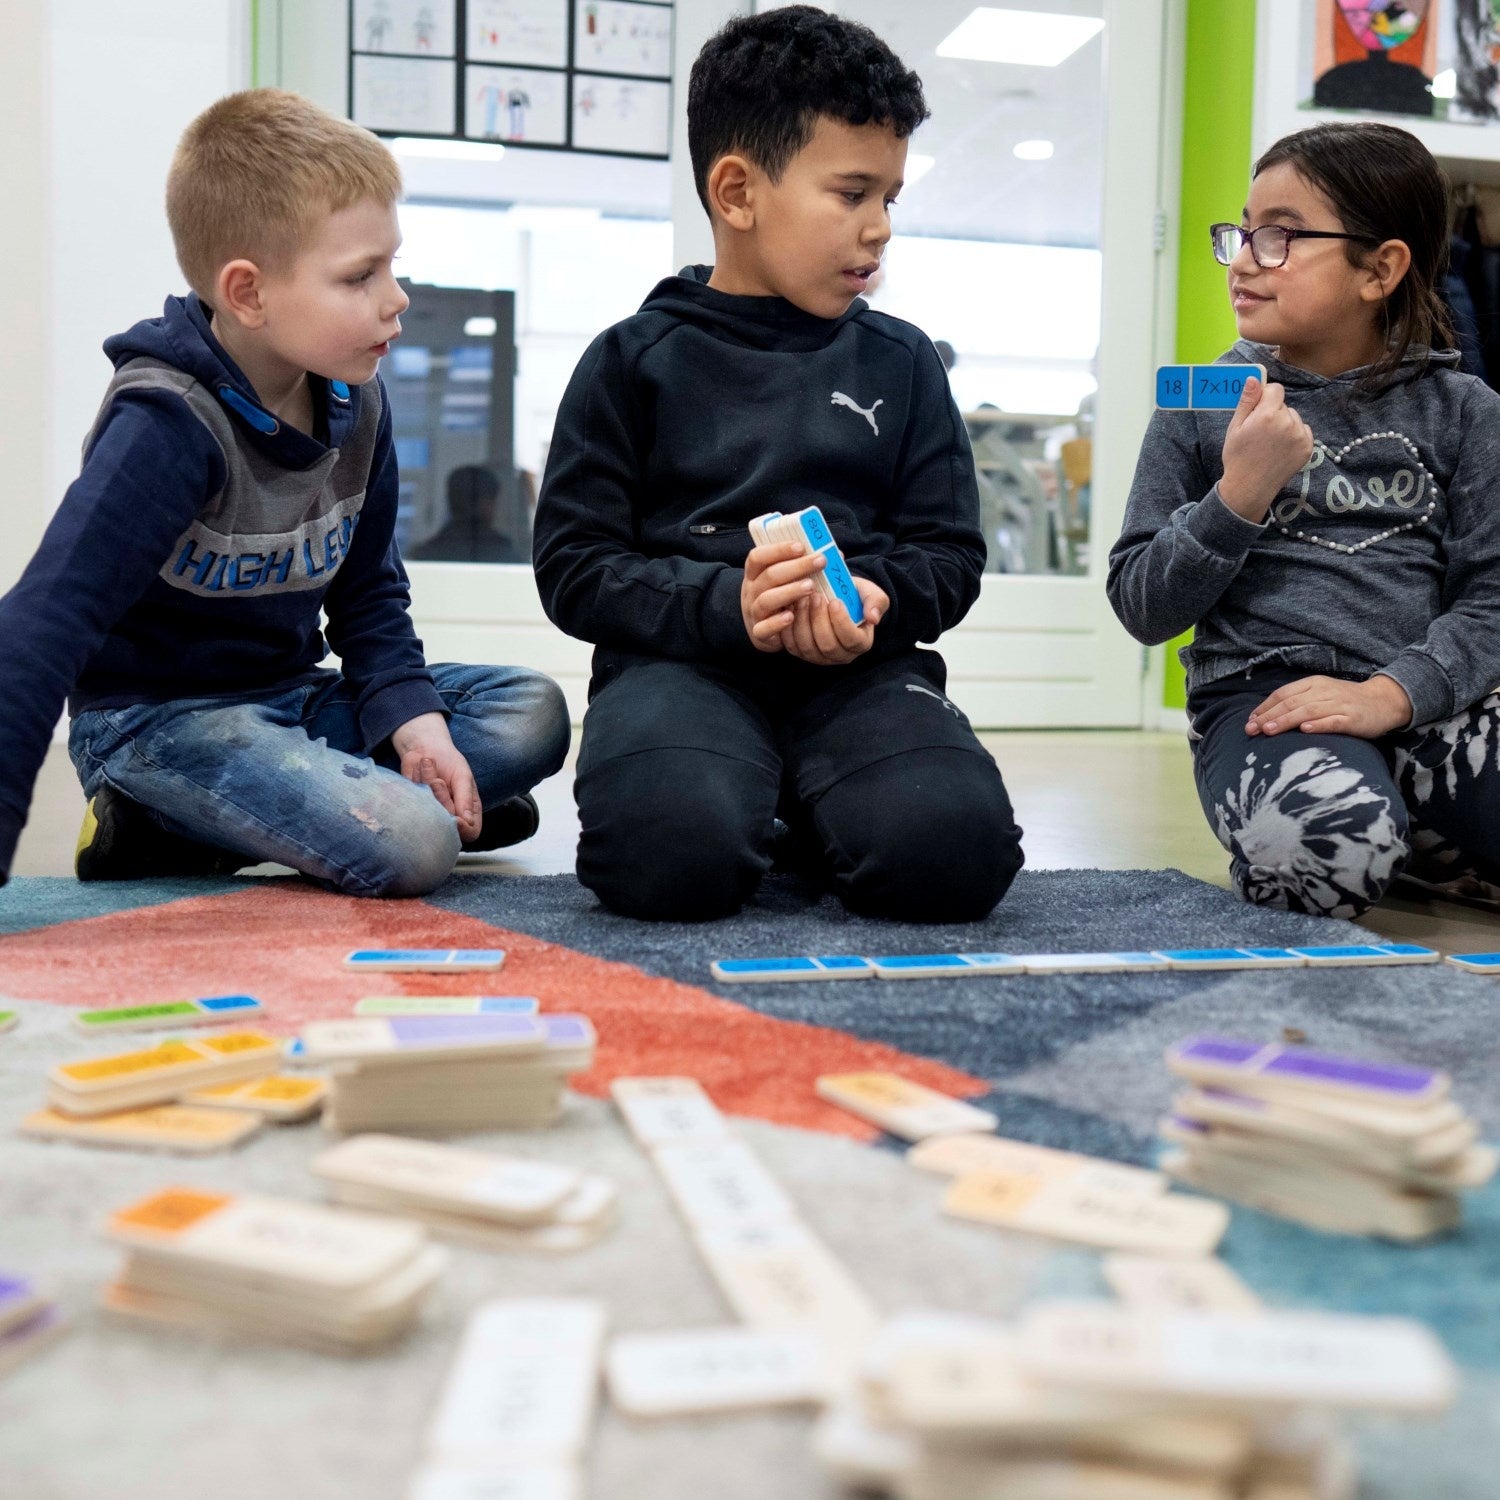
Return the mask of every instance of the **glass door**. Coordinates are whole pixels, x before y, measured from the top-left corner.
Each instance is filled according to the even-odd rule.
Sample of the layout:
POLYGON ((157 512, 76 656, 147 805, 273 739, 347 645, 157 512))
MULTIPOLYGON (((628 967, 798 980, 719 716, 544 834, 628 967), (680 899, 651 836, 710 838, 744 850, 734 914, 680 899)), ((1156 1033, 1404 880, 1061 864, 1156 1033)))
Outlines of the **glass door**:
POLYGON ((1163 83, 1163 0, 1016 0, 1004 11, 959 0, 849 0, 840 11, 873 27, 922 77, 933 117, 913 137, 883 278, 871 305, 919 325, 937 344, 973 444, 989 560, 981 598, 965 622, 941 641, 955 699, 984 727, 1137 725, 1141 722, 1142 650, 1118 627, 1103 592, 1105 561, 1121 519, 1139 438, 1149 414, 1156 325, 1154 235, 1163 83))

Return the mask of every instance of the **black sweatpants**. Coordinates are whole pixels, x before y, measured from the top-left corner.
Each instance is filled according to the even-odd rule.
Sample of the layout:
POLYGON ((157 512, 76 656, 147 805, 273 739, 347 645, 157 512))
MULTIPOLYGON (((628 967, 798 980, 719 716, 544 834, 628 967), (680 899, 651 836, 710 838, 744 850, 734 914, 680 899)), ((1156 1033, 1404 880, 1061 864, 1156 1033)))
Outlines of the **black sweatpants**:
POLYGON ((756 675, 731 668, 612 654, 597 664, 582 736, 575 793, 582 823, 577 866, 579 880, 618 913, 650 919, 701 920, 732 914, 749 898, 772 863, 773 821, 779 816, 813 849, 832 888, 851 912, 926 923, 978 920, 994 909, 1023 863, 1020 836, 999 770, 945 690, 946 668, 935 651, 910 651, 884 661, 804 673, 756 675))
POLYGON ((1195 774, 1201 803, 1216 834, 1231 856, 1231 879, 1246 901, 1333 917, 1355 917, 1379 901, 1396 878, 1403 875, 1441 893, 1490 901, 1500 897, 1500 692, 1446 720, 1368 740, 1337 734, 1305 734, 1296 729, 1272 736, 1246 734, 1249 713, 1279 687, 1309 674, 1276 666, 1256 668, 1196 689, 1188 696, 1195 774))

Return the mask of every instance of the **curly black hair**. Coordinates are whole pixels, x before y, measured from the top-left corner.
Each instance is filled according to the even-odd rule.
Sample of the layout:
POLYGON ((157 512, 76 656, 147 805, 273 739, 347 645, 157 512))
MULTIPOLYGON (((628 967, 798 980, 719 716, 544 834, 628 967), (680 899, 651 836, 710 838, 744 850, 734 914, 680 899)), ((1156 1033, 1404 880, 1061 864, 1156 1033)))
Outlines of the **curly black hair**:
POLYGON ((704 44, 691 70, 687 106, 689 146, 699 198, 708 209, 707 178, 714 163, 726 154, 737 151, 750 159, 776 181, 794 156, 810 142, 819 115, 858 126, 873 123, 889 126, 899 138, 907 138, 929 115, 920 79, 869 28, 809 5, 793 4, 752 16, 734 18, 704 44))

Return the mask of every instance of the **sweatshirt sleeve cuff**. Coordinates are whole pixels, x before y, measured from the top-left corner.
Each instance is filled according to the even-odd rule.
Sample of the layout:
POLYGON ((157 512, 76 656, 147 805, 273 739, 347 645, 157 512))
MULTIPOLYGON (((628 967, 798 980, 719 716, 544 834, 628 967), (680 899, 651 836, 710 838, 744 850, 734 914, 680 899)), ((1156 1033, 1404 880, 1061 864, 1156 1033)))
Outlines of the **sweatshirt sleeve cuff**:
POLYGON ((1405 690, 1414 708, 1409 728, 1449 718, 1454 711, 1454 693, 1452 683, 1442 668, 1426 653, 1409 649, 1375 675, 1387 675, 1405 690))
POLYGON ((1266 533, 1266 524, 1248 521, 1232 510, 1222 499, 1217 483, 1204 499, 1190 509, 1186 519, 1186 529, 1205 549, 1227 559, 1238 560, 1266 533))
POLYGON ((431 712, 448 713, 447 707, 428 675, 405 680, 382 689, 360 707, 359 717, 366 750, 372 751, 412 718, 431 712))
POLYGON ((704 595, 701 616, 701 632, 706 644, 715 655, 724 654, 747 658, 759 655, 745 627, 740 602, 742 570, 725 566, 719 572, 704 595))

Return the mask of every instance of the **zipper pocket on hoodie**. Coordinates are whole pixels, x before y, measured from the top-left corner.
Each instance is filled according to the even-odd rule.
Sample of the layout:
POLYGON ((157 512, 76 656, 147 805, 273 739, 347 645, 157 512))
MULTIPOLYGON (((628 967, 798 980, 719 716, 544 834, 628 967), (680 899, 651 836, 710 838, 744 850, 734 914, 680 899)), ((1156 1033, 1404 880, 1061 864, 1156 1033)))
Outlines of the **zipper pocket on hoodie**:
POLYGON ((748 526, 711 523, 690 525, 688 531, 690 535, 701 536, 709 536, 725 534, 748 534, 748 526))

